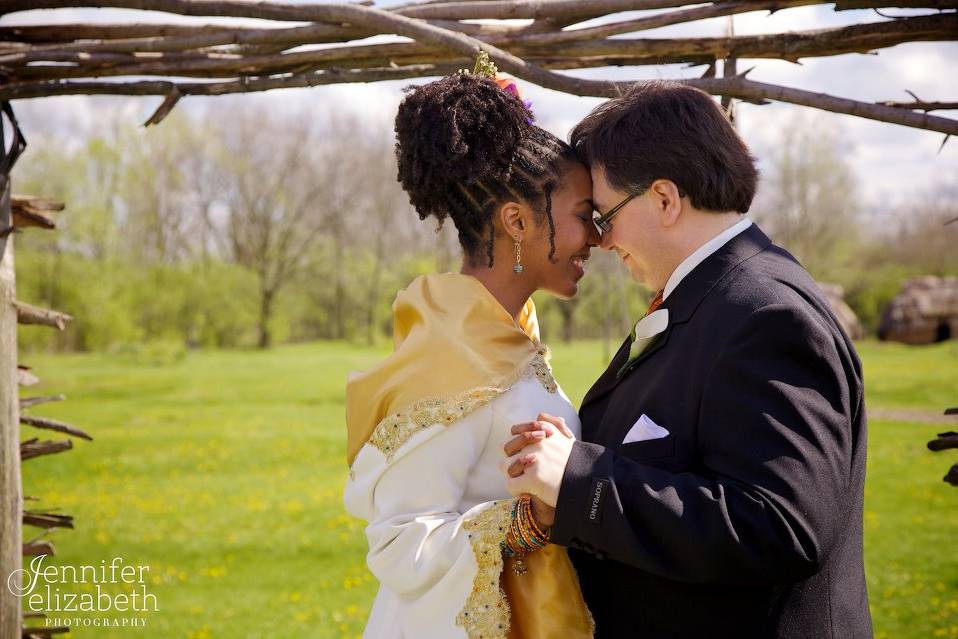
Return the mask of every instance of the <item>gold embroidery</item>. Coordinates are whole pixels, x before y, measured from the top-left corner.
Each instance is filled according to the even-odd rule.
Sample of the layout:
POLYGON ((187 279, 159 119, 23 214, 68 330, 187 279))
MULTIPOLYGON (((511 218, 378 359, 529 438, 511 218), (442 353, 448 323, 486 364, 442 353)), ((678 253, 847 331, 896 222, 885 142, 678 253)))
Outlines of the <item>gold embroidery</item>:
POLYGON ((463 529, 467 531, 478 568, 470 595, 456 618, 456 624, 464 628, 469 639, 503 639, 508 636, 510 625, 510 606, 500 583, 500 576, 504 563, 501 548, 511 521, 514 498, 494 502, 477 516, 463 523, 463 529))
POLYGON ((515 382, 524 377, 536 377, 545 389, 552 394, 557 393, 557 386, 547 361, 548 351, 545 347, 540 345, 535 356, 527 367, 509 383, 501 386, 491 386, 471 389, 450 398, 426 398, 414 403, 402 411, 389 415, 378 424, 369 440, 370 444, 381 451, 388 461, 417 432, 435 424, 452 424, 510 389, 515 382))
POLYGON ((537 349, 537 353, 530 365, 525 371, 525 375, 534 374, 538 379, 542 385, 549 393, 554 394, 557 392, 557 385, 552 375, 551 369, 547 360, 549 354, 548 350, 545 346, 541 346, 537 349))
POLYGON ((369 443, 378 449, 390 460, 397 450, 418 431, 437 423, 451 424, 491 400, 504 391, 495 387, 486 387, 466 391, 449 399, 427 398, 413 404, 406 409, 386 417, 379 423, 370 439, 369 443))

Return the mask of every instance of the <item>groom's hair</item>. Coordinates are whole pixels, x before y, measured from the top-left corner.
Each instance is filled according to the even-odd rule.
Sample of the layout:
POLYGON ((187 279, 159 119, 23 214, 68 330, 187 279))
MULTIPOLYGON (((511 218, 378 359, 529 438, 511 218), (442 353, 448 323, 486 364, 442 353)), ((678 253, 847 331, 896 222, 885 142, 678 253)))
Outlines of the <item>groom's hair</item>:
POLYGON ((395 123, 398 178, 420 218, 435 217, 440 225, 451 216, 467 258, 476 265, 484 247, 487 265, 492 267, 495 231, 493 214, 504 203, 509 201, 526 202, 540 219, 545 218, 549 223, 550 261, 555 253, 555 228, 551 208, 551 195, 559 184, 564 161, 582 162, 570 145, 532 123, 532 113, 519 97, 502 89, 492 78, 466 73, 456 73, 421 86, 408 87, 406 96, 400 104, 395 123))
POLYGON ((651 81, 637 83, 626 94, 603 103, 582 120, 572 131, 571 144, 589 164, 601 166, 610 185, 620 192, 643 193, 657 179, 667 179, 675 183, 681 193, 688 196, 693 206, 702 210, 747 212, 755 194, 758 176, 755 160, 716 101, 703 91, 676 82, 651 81))

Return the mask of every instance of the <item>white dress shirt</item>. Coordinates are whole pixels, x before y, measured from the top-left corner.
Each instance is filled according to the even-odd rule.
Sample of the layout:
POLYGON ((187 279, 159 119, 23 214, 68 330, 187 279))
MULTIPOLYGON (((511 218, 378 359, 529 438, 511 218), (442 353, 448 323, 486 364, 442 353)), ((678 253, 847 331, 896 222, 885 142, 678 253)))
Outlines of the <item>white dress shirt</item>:
POLYGON ((678 265, 669 278, 664 288, 663 295, 663 300, 667 298, 670 294, 689 273, 704 260, 723 246, 729 241, 752 225, 752 221, 748 217, 744 218, 703 244, 678 265))
MULTIPOLYGON (((708 241, 703 244, 679 264, 669 278, 663 290, 663 302, 669 295, 689 273, 702 262, 736 236, 751 226, 752 222, 747 216, 740 220, 708 241)), ((652 341, 656 336, 665 331, 668 326, 669 314, 667 308, 662 308, 640 319, 636 324, 633 330, 634 338, 630 347, 629 361, 637 357, 652 341)))

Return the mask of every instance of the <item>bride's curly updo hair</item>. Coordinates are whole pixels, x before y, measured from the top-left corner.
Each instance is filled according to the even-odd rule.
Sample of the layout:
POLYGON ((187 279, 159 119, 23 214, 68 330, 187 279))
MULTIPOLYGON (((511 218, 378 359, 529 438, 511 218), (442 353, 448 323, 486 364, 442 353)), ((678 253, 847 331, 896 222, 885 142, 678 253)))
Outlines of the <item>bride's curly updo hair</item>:
POLYGON ((459 72, 421 86, 409 87, 399 108, 395 123, 398 178, 421 219, 433 216, 441 223, 451 216, 468 261, 477 264, 484 248, 488 267, 493 265, 494 232, 493 213, 506 201, 523 201, 531 207, 539 219, 547 218, 550 230, 550 261, 555 251, 555 228, 551 210, 551 194, 558 185, 562 161, 579 159, 571 146, 533 123, 532 113, 518 96, 503 89, 490 76, 459 72))

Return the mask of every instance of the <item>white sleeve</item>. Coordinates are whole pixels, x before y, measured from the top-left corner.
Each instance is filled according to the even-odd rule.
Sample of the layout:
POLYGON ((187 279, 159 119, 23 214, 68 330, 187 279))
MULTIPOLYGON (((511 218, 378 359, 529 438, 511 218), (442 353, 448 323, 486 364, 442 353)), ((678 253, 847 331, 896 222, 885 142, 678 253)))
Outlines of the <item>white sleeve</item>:
POLYGON ((370 522, 366 530, 369 547, 367 563, 371 572, 401 601, 403 630, 413 636, 464 637, 463 619, 457 617, 479 598, 495 602, 498 594, 498 573, 502 564, 498 543, 505 536, 512 499, 480 503, 463 513, 461 505, 467 479, 486 446, 492 427, 493 407, 487 404, 452 424, 430 426, 404 445, 405 450, 383 466, 384 458, 378 450, 361 452, 353 466, 359 484, 365 484, 365 499, 351 499, 347 488, 347 509, 370 522), (495 571, 495 592, 479 593, 474 591, 477 579, 489 580, 490 575, 480 575, 480 570, 495 571), (369 481, 369 474, 375 474, 375 481, 369 481))

